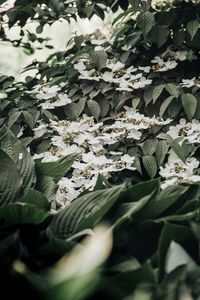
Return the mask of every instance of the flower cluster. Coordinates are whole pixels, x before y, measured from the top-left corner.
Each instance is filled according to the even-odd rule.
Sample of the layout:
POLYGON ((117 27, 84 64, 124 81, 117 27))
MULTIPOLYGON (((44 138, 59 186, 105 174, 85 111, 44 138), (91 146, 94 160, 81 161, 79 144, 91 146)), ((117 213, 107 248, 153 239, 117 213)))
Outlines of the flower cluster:
POLYGON ((184 162, 177 156, 173 150, 170 150, 168 160, 164 167, 160 166, 160 174, 163 178, 167 179, 161 184, 163 189, 178 183, 191 183, 200 181, 200 176, 198 175, 194 175, 195 171, 199 166, 199 162, 196 158, 192 157, 187 158, 185 162, 184 162))
POLYGON ((185 140, 190 144, 200 143, 200 122, 197 120, 192 120, 192 122, 188 122, 184 119, 182 117, 179 122, 180 123, 175 126, 171 126, 169 127, 169 131, 166 133, 174 139, 182 137, 182 141, 185 140))
POLYGON ((178 61, 183 61, 187 60, 191 61, 196 59, 197 58, 194 54, 194 53, 191 49, 189 50, 179 50, 177 51, 172 48, 168 48, 166 51, 159 56, 155 56, 155 57, 152 61, 151 59, 152 66, 152 70, 155 72, 165 72, 172 69, 176 68, 178 64, 178 61))
POLYGON ((79 73, 79 79, 99 81, 100 80, 107 82, 116 84, 117 88, 115 89, 122 91, 132 91, 135 89, 143 88, 148 85, 152 84, 152 80, 147 78, 143 73, 146 73, 146 67, 144 70, 137 68, 132 67, 126 68, 124 64, 119 61, 114 60, 108 60, 103 72, 98 71, 94 68, 87 70, 87 60, 82 60, 75 64, 74 63, 74 67, 79 73))
POLYGON ((135 141, 140 140, 143 131, 154 126, 161 126, 169 124, 170 119, 164 121, 155 117, 146 117, 138 112, 134 108, 125 107, 125 110, 115 116, 113 124, 94 123, 94 118, 84 115, 76 121, 51 121, 50 124, 40 123, 38 127, 34 129, 35 134, 35 138, 41 137, 48 133, 52 133, 51 144, 49 150, 39 154, 34 155, 34 159, 42 159, 43 162, 55 161, 63 157, 73 153, 77 153, 77 158, 72 167, 73 171, 70 177, 62 178, 58 184, 59 186, 54 205, 64 206, 75 198, 81 193, 87 189, 92 190, 96 183, 99 173, 108 178, 114 173, 126 170, 134 171, 134 157, 120 151, 119 150, 119 143, 125 143, 129 140, 135 141), (114 151, 110 147, 115 144, 118 145, 114 151))
POLYGON ((28 93, 35 97, 37 99, 38 103, 38 105, 42 107, 44 109, 53 109, 56 107, 64 106, 70 103, 71 103, 71 101, 68 96, 66 92, 62 93, 64 92, 61 91, 62 87, 58 85, 48 86, 50 85, 46 85, 40 86, 42 85, 37 85, 29 92, 28 93))

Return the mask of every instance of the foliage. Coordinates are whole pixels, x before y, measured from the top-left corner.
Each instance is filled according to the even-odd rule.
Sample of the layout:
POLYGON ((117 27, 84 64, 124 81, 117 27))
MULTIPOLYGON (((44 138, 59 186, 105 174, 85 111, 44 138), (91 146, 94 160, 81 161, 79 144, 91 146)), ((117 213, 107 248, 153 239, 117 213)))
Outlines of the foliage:
MULTIPOLYGON (((200 34, 199 23, 200 1, 170 1, 166 2, 134 0, 126 1, 27 1, 17 0, 13 8, 1 11, 2 27, 7 17, 10 28, 18 22, 21 27, 21 39, 12 43, 16 46, 26 47, 31 51, 36 40, 45 45, 46 41, 39 38, 45 24, 63 18, 69 21, 77 16, 90 18, 95 14, 104 19, 106 9, 122 9, 113 21, 111 34, 107 37, 98 31, 91 35, 74 37, 68 44, 65 51, 53 53, 45 62, 35 61, 24 70, 36 69, 37 74, 34 78, 27 76, 25 82, 17 82, 14 77, 0 75, 0 262, 2 294, 18 296, 22 299, 119 299, 182 299, 186 294, 189 299, 199 299, 199 242, 200 238, 199 215, 200 192, 199 147, 200 140, 199 67, 200 34), (36 33, 29 32, 28 44, 22 39, 26 30, 24 26, 29 21, 40 20, 36 33), (103 228, 100 223, 107 224, 103 228)), ((8 38, 2 33, 2 41, 8 38)))

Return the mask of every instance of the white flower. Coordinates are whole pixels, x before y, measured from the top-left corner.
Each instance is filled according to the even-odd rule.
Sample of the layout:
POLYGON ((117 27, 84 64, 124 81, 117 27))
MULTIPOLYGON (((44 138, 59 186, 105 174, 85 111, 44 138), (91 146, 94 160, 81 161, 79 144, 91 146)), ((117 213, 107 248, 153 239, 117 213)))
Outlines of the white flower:
POLYGON ((139 65, 138 69, 141 70, 145 73, 149 73, 151 69, 151 66, 147 66, 143 67, 142 66, 140 67, 139 65))
MULTIPOLYGON (((38 90, 36 96, 37 99, 40 100, 46 100, 51 99, 57 96, 58 91, 62 90, 60 89, 62 88, 57 85, 51 87, 47 86, 41 86, 41 90, 38 90)), ((34 94, 34 89, 33 92, 34 94)))
POLYGON ((74 68, 80 72, 81 71, 86 70, 86 66, 83 61, 78 61, 75 65, 74 63, 74 68))
POLYGON ((180 85, 184 87, 191 88, 189 87, 195 86, 200 87, 200 78, 193 77, 192 79, 183 79, 181 84, 180 85))
POLYGON ((174 60, 172 60, 164 61, 161 57, 157 56, 152 60, 151 61, 153 64, 153 71, 158 72, 163 72, 176 68, 177 64, 178 63, 174 60))
POLYGON ((37 138, 39 138, 43 136, 44 134, 49 132, 48 124, 41 121, 38 123, 41 124, 37 127, 33 129, 34 133, 34 137, 37 138))
POLYGON ((192 120, 192 122, 188 122, 188 124, 185 119, 181 118, 176 126, 170 126, 168 131, 167 134, 171 136, 174 139, 181 137, 182 137, 182 141, 185 140, 189 142, 191 144, 196 143, 200 143, 200 122, 197 120, 192 120))
POLYGON ((94 69, 88 70, 90 71, 86 70, 79 70, 79 73, 82 75, 79 75, 79 79, 90 80, 99 81, 101 78, 101 74, 98 72, 93 68, 94 69))
POLYGON ((113 73, 118 71, 122 69, 124 69, 125 65, 119 61, 115 62, 117 63, 110 63, 106 64, 106 67, 110 69, 110 71, 111 69, 113 73))
POLYGON ((184 162, 176 155, 174 151, 170 150, 169 155, 168 161, 165 165, 165 167, 160 166, 160 170, 159 174, 163 177, 171 181, 165 182, 164 187, 165 187, 174 182, 181 183, 187 182, 188 183, 199 181, 200 181, 200 176, 196 175, 194 175, 195 170, 199 167, 199 162, 196 158, 192 157, 187 158, 186 162, 184 162), (177 182, 176 179, 172 180, 173 178, 177 178, 177 182))

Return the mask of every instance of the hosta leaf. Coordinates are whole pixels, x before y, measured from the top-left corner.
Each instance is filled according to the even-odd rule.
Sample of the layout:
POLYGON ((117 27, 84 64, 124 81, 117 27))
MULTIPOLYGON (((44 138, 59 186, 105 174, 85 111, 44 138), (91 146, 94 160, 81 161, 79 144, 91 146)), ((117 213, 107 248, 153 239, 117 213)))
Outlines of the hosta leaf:
POLYGON ((148 155, 147 155, 143 157, 143 164, 150 178, 154 178, 157 173, 157 164, 155 158, 155 157, 148 155))
POLYGON ((137 215, 137 219, 142 218, 143 220, 156 218, 160 215, 164 213, 168 208, 178 201, 181 197, 188 189, 188 187, 185 187, 177 186, 175 187, 171 187, 166 190, 161 191, 161 192, 154 200, 154 201, 148 203, 140 213, 139 218, 137 215))
POLYGON ((15 201, 18 195, 21 188, 22 183, 22 179, 20 174, 15 163, 13 161, 8 155, 7 153, 0 149, 0 205, 3 205, 15 201))
POLYGON ((132 186, 125 191, 121 193, 120 199, 121 199, 126 202, 128 201, 130 202, 134 202, 138 201, 146 196, 153 193, 154 196, 159 192, 160 188, 160 181, 157 179, 147 181, 138 183, 132 186))
POLYGON ((192 231, 188 227, 180 225, 166 223, 162 231, 160 236, 158 250, 158 254, 160 269, 159 268, 160 275, 163 275, 164 270, 165 266, 166 255, 171 241, 175 241, 176 242, 181 243, 184 241, 189 240, 189 239, 192 235, 192 231))
POLYGON ((43 222, 49 215, 48 213, 43 210, 36 207, 35 205, 22 203, 13 203, 4 206, 0 208, 0 221, 1 227, 9 227, 14 225, 25 224, 39 224, 43 222))
POLYGON ((191 37, 191 39, 192 41, 194 37, 197 32, 199 25, 199 24, 198 20, 192 20, 194 21, 189 21, 186 26, 187 30, 191 37))
POLYGON ((104 215, 105 215, 118 199, 122 191, 123 186, 119 186, 117 187, 111 188, 103 190, 98 190, 82 196, 73 201, 70 205, 63 209, 57 214, 54 217, 52 222, 49 227, 49 233, 54 235, 62 239, 66 239, 71 235, 77 232, 91 227, 101 220, 104 215))
POLYGON ((138 17, 137 19, 138 23, 138 25, 142 31, 144 35, 147 35, 149 31, 150 31, 154 24, 155 18, 154 20, 154 15, 151 13, 147 11, 143 12, 141 12, 138 17))
POLYGON ((174 98, 174 96, 169 96, 168 98, 164 100, 164 101, 161 105, 159 114, 161 118, 171 103, 174 98))
POLYGON ((23 189, 27 190, 31 187, 33 187, 36 181, 35 166, 35 164, 31 156, 22 142, 15 137, 9 129, 5 126, 3 126, 0 131, 0 148, 7 153, 17 166, 18 169, 23 179, 23 189))
POLYGON ((169 147, 166 141, 165 140, 163 141, 159 141, 156 146, 156 152, 155 150, 156 156, 156 157, 158 165, 159 167, 162 164, 165 158, 168 151, 169 147))
POLYGON ((18 198, 18 202, 22 202, 24 203, 36 205, 37 207, 48 211, 50 208, 50 204, 45 195, 38 191, 33 189, 31 189, 19 199, 18 198))
POLYGON ((9 116, 7 126, 10 128, 19 118, 21 114, 21 111, 17 111, 13 113, 9 116))
POLYGON ((62 158, 54 162, 49 162, 45 163, 39 162, 36 163, 36 171, 39 177, 40 176, 48 176, 52 177, 55 181, 55 182, 59 181, 62 177, 66 175, 66 174, 70 169, 72 165, 75 160, 76 156, 74 155, 69 155, 69 156, 62 158))
POLYGON ((199 269, 194 261, 181 246, 177 243, 173 241, 170 244, 166 257, 165 268, 166 273, 170 273, 171 272, 180 266, 187 265, 187 268, 191 269, 189 270, 191 271, 192 269, 197 272, 198 272, 198 275, 200 275, 200 269, 199 269))
POLYGON ((92 63, 93 64, 97 67, 99 68, 103 68, 106 64, 107 58, 107 53, 101 50, 94 51, 96 50, 90 50, 89 53, 90 59, 92 63))
POLYGON ((197 99, 194 95, 187 93, 188 94, 183 94, 181 97, 183 107, 185 111, 185 112, 189 119, 190 120, 192 119, 196 111, 197 105, 197 99))
POLYGON ((95 119, 98 120, 100 115, 100 107, 98 103, 94 100, 92 100, 90 99, 87 103, 89 109, 91 114, 92 114, 92 117, 93 115, 95 119))
POLYGON ((52 177, 46 176, 40 176, 38 179, 37 183, 35 188, 45 195, 49 201, 51 201, 55 199, 55 195, 57 188, 57 183, 56 185, 52 177))
POLYGON ((125 203, 120 206, 120 211, 116 218, 116 220, 113 225, 112 227, 113 229, 118 227, 128 220, 130 220, 133 216, 135 214, 142 208, 144 207, 147 202, 151 199, 153 192, 152 193, 146 196, 145 196, 138 201, 129 203, 125 203))

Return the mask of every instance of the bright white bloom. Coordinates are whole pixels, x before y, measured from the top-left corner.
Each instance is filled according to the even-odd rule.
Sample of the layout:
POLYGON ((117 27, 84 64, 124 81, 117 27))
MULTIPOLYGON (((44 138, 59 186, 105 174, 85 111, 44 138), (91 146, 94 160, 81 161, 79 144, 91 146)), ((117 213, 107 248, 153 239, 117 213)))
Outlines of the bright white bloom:
POLYGON ((173 183, 190 183, 200 181, 200 176, 198 175, 194 175, 195 170, 199 167, 199 162, 196 158, 192 157, 187 158, 186 162, 184 162, 177 156, 173 150, 170 150, 169 155, 168 161, 163 168, 161 165, 159 174, 164 178, 168 181, 165 181, 163 187, 166 187, 173 183))
POLYGON ((145 78, 147 77, 142 76, 142 73, 140 73, 136 75, 131 75, 129 79, 123 78, 119 83, 119 88, 118 86, 117 90, 124 91, 132 91, 133 89, 137 89, 142 88, 152 83, 152 80, 145 78))
POLYGON ((169 135, 174 139, 181 137, 182 137, 182 141, 185 140, 189 143, 191 144, 196 143, 200 143, 200 122, 197 120, 192 120, 192 122, 188 122, 188 124, 185 119, 182 118, 176 126, 171 126, 169 127, 169 131, 166 133, 169 135))
POLYGON ((176 68, 177 64, 178 63, 174 60, 172 60, 164 61, 161 57, 157 56, 152 60, 151 61, 153 64, 152 69, 156 72, 163 72, 176 68))
POLYGON ((181 86, 189 88, 195 86, 200 87, 200 78, 193 77, 192 79, 183 79, 181 84, 180 84, 181 86))
POLYGON ((151 66, 146 66, 144 67, 140 66, 137 68, 145 73, 149 73, 151 69, 151 66))

